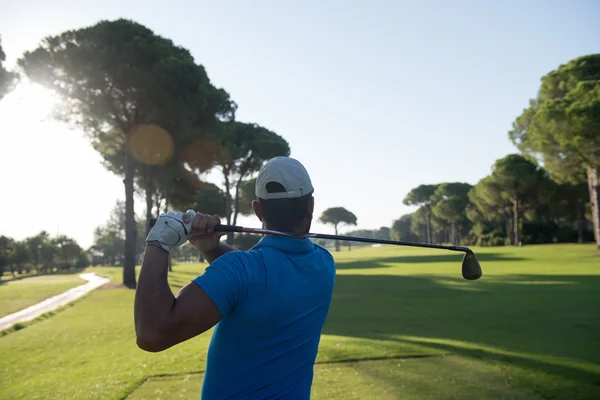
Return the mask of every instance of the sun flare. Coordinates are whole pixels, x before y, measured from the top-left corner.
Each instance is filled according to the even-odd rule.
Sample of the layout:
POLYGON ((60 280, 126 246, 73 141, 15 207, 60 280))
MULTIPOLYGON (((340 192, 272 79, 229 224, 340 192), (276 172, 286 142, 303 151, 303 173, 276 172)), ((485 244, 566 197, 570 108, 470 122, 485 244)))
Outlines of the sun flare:
POLYGON ((40 85, 30 82, 21 82, 13 91, 0 101, 0 115, 2 120, 29 121, 29 122, 46 120, 50 118, 52 109, 57 103, 56 95, 49 90, 40 85))

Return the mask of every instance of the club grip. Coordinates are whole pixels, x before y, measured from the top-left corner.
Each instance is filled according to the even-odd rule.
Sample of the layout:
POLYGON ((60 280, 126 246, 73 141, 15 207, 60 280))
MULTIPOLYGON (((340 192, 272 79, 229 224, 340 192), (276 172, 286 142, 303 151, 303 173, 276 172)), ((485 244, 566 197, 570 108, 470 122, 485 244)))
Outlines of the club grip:
MULTIPOLYGON (((240 233, 243 232, 243 227, 239 226, 225 225, 218 225, 215 227, 215 231, 220 232, 232 233, 236 232, 240 233)), ((149 226, 152 227, 154 226, 157 220, 155 218, 151 218, 149 222, 149 226)))
POLYGON ((239 226, 225 225, 219 225, 215 226, 215 231, 220 232, 224 232, 231 233, 235 232, 239 233, 243 232, 243 227, 239 226))

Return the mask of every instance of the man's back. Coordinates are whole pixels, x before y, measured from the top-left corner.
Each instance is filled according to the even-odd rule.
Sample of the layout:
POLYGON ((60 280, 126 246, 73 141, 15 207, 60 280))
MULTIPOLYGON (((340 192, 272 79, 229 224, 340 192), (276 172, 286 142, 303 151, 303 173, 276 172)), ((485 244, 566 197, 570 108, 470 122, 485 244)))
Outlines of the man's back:
POLYGON ((335 281, 335 266, 332 256, 327 250, 315 245, 308 239, 295 239, 286 237, 266 236, 249 252, 236 251, 221 256, 200 276, 194 280, 211 298, 224 317, 215 327, 208 354, 207 365, 202 392, 203 399, 243 398, 248 399, 282 398, 309 399, 313 375, 313 365, 316 357, 321 331, 329 309, 335 281))

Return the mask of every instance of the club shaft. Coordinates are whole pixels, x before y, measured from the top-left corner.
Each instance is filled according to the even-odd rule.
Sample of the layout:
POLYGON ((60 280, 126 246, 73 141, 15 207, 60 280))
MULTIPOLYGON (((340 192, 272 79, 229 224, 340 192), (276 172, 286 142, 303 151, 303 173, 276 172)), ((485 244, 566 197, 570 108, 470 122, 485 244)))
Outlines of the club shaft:
POLYGON ((269 234, 292 237, 303 238, 310 238, 358 242, 404 246, 437 249, 464 252, 471 252, 470 248, 459 246, 447 246, 425 243, 402 241, 398 241, 360 237, 337 235, 314 233, 306 233, 284 232, 266 229, 254 228, 248 228, 239 226, 223 225, 218 225, 214 230, 221 232, 232 232, 256 234, 269 234))
MULTIPOLYGON (((218 225, 214 229, 219 232, 259 234, 266 235, 268 234, 300 238, 309 238, 348 241, 368 243, 415 247, 446 250, 464 252, 472 252, 468 247, 458 246, 448 246, 425 243, 405 241, 398 241, 349 236, 312 233, 284 232, 274 230, 258 228, 249 228, 240 226, 226 225, 218 225)), ((157 220, 151 218, 150 224, 151 228, 157 220)))

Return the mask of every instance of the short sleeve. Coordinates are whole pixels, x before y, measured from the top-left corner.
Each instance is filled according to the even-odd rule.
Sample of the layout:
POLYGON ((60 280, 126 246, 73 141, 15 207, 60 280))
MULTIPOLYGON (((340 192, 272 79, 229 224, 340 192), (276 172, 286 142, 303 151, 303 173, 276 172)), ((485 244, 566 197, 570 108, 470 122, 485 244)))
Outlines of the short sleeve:
POLYGON ((218 258, 206 268, 203 274, 193 279, 193 282, 203 289, 215 304, 223 317, 233 311, 243 297, 245 292, 247 277, 246 271, 241 258, 234 251, 223 255, 218 258))

